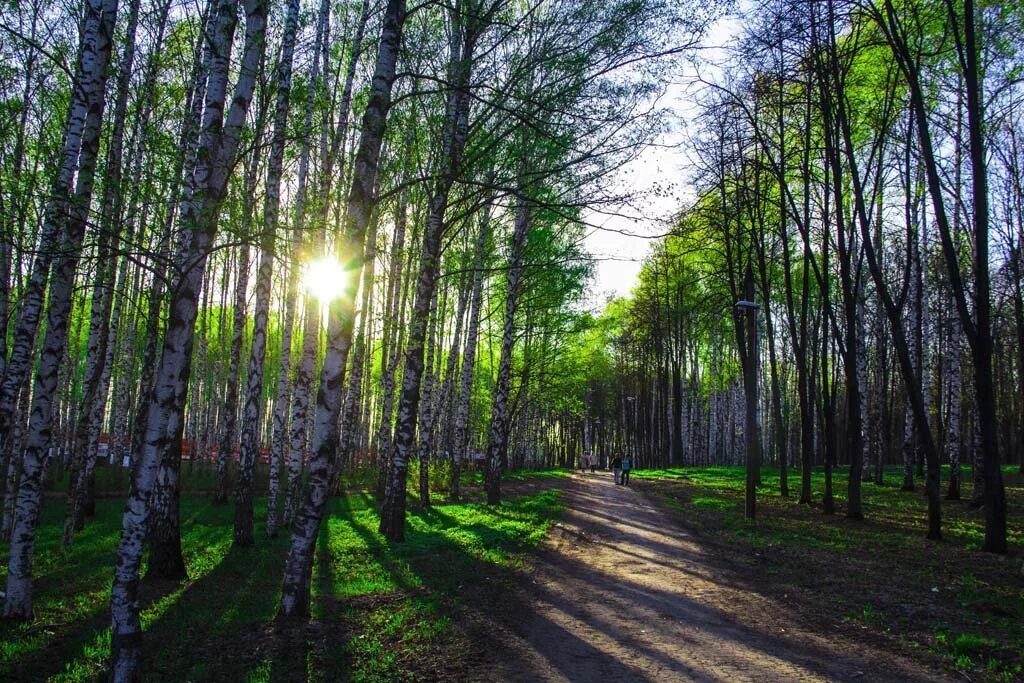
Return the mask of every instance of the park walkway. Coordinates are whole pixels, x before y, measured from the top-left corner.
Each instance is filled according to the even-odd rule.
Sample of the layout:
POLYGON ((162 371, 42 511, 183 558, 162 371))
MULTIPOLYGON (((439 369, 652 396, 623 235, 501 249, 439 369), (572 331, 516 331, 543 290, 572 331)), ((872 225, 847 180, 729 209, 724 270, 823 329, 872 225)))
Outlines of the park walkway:
POLYGON ((483 680, 603 682, 636 681, 950 681, 944 672, 922 669, 919 664, 861 641, 852 629, 802 626, 798 600, 777 601, 757 593, 756 577, 740 577, 715 552, 681 527, 679 520, 634 489, 614 485, 609 474, 575 474, 564 486, 566 513, 542 549, 497 637, 504 643, 493 651, 500 660, 478 668, 483 680))

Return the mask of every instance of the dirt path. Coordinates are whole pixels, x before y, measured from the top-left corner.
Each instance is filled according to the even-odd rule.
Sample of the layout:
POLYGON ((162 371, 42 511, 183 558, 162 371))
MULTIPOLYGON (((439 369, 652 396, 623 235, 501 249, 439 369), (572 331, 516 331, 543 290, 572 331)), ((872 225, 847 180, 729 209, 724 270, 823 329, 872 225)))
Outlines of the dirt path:
POLYGON ((528 581, 501 620, 505 626, 491 636, 502 641, 500 662, 481 662, 482 680, 499 681, 823 681, 951 681, 944 672, 924 669, 918 663, 878 649, 860 640, 855 628, 806 626, 789 604, 759 595, 749 578, 740 578, 708 548, 680 527, 679 521, 633 489, 614 485, 608 474, 576 475, 564 485, 566 513, 540 554, 528 581))

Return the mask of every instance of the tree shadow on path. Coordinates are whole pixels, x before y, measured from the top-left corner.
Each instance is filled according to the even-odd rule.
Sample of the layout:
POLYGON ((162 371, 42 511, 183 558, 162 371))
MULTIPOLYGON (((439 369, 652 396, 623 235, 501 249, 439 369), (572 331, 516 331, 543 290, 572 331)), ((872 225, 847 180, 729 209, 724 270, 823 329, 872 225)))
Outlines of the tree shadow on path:
POLYGON ((530 570, 519 574, 509 595, 493 595, 482 589, 466 595, 466 611, 478 625, 478 633, 499 632, 508 645, 492 657, 481 659, 482 680, 539 681, 823 680, 944 680, 946 676, 885 652, 879 652, 836 630, 823 634, 802 630, 790 618, 790 609, 759 593, 750 580, 675 524, 667 514, 635 492, 577 476, 563 487, 567 508, 561 525, 556 528, 530 570))

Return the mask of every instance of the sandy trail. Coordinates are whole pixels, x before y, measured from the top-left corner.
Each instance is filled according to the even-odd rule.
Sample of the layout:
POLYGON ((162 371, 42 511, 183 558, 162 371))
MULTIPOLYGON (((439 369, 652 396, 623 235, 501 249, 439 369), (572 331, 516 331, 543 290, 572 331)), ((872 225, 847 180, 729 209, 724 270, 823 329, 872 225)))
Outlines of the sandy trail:
POLYGON ((509 603, 509 614, 490 616, 503 624, 490 635, 504 642, 493 651, 499 662, 479 662, 481 680, 500 681, 934 681, 951 680, 946 674, 858 640, 850 628, 825 629, 803 626, 791 601, 776 601, 755 592, 756 577, 743 577, 682 527, 678 519, 632 488, 613 485, 609 474, 576 475, 566 482, 563 495, 568 510, 536 560, 529 578, 509 603))

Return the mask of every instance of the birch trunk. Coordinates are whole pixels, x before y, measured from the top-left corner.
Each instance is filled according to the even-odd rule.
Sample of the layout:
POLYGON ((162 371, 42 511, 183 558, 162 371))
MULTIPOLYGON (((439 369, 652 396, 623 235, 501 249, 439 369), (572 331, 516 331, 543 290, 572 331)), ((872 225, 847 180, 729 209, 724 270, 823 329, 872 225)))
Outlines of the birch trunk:
MULTIPOLYGON (((450 77, 452 82, 445 109, 445 123, 441 140, 441 153, 435 173, 436 180, 431 191, 424 231, 420 262, 406 348, 402 388, 399 397, 394 445, 389 462, 384 502, 381 510, 380 531, 392 541, 404 540, 408 459, 412 453, 424 366, 424 349, 429 313, 434 299, 439 271, 439 261, 449 193, 461 168, 462 156, 467 136, 470 101, 468 92, 473 62, 473 51, 478 34, 475 27, 463 27, 464 18, 456 10, 453 14, 453 32, 450 77)), ((473 16, 474 24, 481 17, 473 16)))
MULTIPOLYGON (((867 310, 866 302, 867 296, 867 282, 862 280, 858 285, 856 335, 857 343, 857 368, 858 384, 860 388, 859 397, 859 405, 862 435, 861 440, 861 466, 860 471, 861 481, 870 481, 871 451, 870 446, 874 432, 869 407, 869 392, 867 346, 867 330, 866 326, 867 310)), ((855 453, 850 457, 858 457, 855 453)))
POLYGON ((395 380, 400 351, 404 337, 403 315, 405 306, 405 290, 402 285, 403 266, 407 225, 408 193, 404 191, 400 197, 395 218, 395 232, 391 248, 387 296, 388 308, 384 320, 381 387, 382 398, 380 423, 377 442, 378 487, 377 498, 382 501, 387 479, 387 464, 391 451, 392 439, 395 380))
POLYGON ((272 446, 269 481, 267 523, 267 535, 272 538, 277 536, 279 505, 278 500, 281 488, 281 477, 285 456, 285 444, 288 426, 288 407, 291 394, 292 329, 295 318, 295 300, 298 270, 297 265, 292 263, 284 298, 285 308, 282 327, 281 364, 278 379, 278 391, 275 399, 272 429, 272 446))
MULTIPOLYGON (((164 300, 168 276, 167 265, 172 252, 172 231, 176 214, 177 203, 171 203, 164 217, 156 252, 155 265, 147 301, 146 330, 140 369, 137 401, 133 411, 135 417, 128 448, 131 468, 134 472, 144 438, 147 406, 153 388, 164 300)), ((184 185, 183 199, 190 196, 194 167, 194 154, 198 144, 198 135, 210 64, 211 54, 203 38, 196 40, 193 56, 192 76, 186 101, 187 106, 178 137, 179 149, 169 197, 176 198, 184 185)), ((201 36, 205 36, 215 18, 210 17, 216 5, 212 2, 203 11, 201 36)), ((192 458, 198 457, 200 451, 198 442, 192 458)), ((155 72, 157 63, 154 59, 153 66, 155 72)))
MULTIPOLYGON (((908 298, 910 305, 910 310, 907 320, 908 349, 911 364, 917 373, 920 366, 921 329, 921 274, 917 226, 912 227, 908 226, 908 238, 910 242, 908 267, 911 271, 908 298)), ((904 473, 902 491, 914 491, 914 467, 916 448, 913 415, 910 403, 908 399, 905 403, 903 446, 903 467, 904 473)))
POLYGON ((494 392, 487 449, 486 495, 488 504, 493 505, 500 503, 500 480, 503 463, 506 458, 510 420, 509 401, 512 356, 515 340, 515 320, 523 270, 523 259, 531 211, 526 199, 521 197, 518 202, 514 225, 510 258, 508 280, 498 374, 494 392))
POLYGON ((28 421, 28 413, 30 393, 28 383, 22 386, 19 400, 16 406, 18 413, 14 421, 10 439, 6 445, 7 453, 6 467, 4 472, 5 482, 2 516, 0 523, 0 539, 9 544, 13 528, 18 490, 18 481, 21 467, 24 444, 24 427, 28 421))
MULTIPOLYGON (((226 393, 221 409, 223 418, 218 446, 216 465, 216 485, 213 503, 219 505, 226 503, 230 494, 231 485, 229 467, 236 441, 239 385, 241 378, 241 357, 245 334, 250 250, 248 244, 243 243, 239 250, 236 272, 235 295, 232 308, 233 316, 233 330, 227 376, 225 383, 226 393)), ((244 202, 248 206, 255 191, 257 167, 256 160, 252 159, 247 176, 244 202)), ((246 208, 246 213, 251 216, 251 208, 246 208)))
POLYGON ((376 246, 378 221, 375 215, 371 220, 367 234, 361 290, 360 319, 360 328, 353 348, 350 374, 343 407, 338 454, 339 458, 331 478, 332 490, 337 488, 341 467, 352 458, 352 450, 358 446, 358 412, 362 394, 364 361, 367 338, 373 332, 369 327, 369 320, 372 314, 374 280, 377 251, 376 246))
POLYGON ((425 365, 427 375, 424 381, 420 406, 417 455, 419 463, 420 474, 419 489, 421 507, 425 508, 430 507, 429 475, 431 444, 434 422, 434 416, 433 393, 437 382, 436 375, 433 370, 437 343, 437 328, 439 320, 444 313, 444 307, 437 305, 435 295, 435 305, 433 315, 433 324, 430 324, 431 315, 427 315, 431 331, 428 335, 425 365))
POLYGON ((299 0, 289 0, 277 71, 277 95, 269 160, 268 160, 261 256, 257 273, 255 315, 251 353, 249 362, 236 495, 234 530, 234 544, 243 547, 252 545, 254 541, 253 498, 253 470, 260 447, 259 431, 263 401, 263 373, 274 259, 276 254, 276 235, 279 213, 282 169, 287 130, 289 101, 292 77, 292 67, 299 13, 299 0))
MULTIPOLYGON (((280 616, 292 619, 308 614, 313 551, 326 505, 330 472, 338 440, 338 422, 346 358, 351 342, 355 294, 351 282, 346 293, 329 308, 328 341, 314 423, 313 450, 309 466, 309 488, 294 523, 283 581, 280 616)), ((344 240, 349 261, 346 270, 357 273, 362 260, 365 234, 375 203, 373 192, 395 75, 402 30, 406 17, 405 0, 389 0, 383 15, 377 59, 362 127, 348 200, 344 240)))
MULTIPOLYGON (((300 359, 292 389, 291 419, 281 421, 290 423, 286 452, 284 433, 281 438, 281 451, 272 457, 285 461, 287 474, 282 522, 287 526, 291 524, 298 501, 302 463, 306 447, 307 419, 320 325, 319 308, 313 305, 311 297, 303 295, 303 339, 300 359)), ((302 141, 300 148, 296 194, 294 208, 296 240, 303 240, 298 256, 308 256, 315 245, 315 239, 304 236, 308 194, 310 157, 313 134, 313 114, 322 77, 321 63, 330 18, 330 2, 322 0, 318 16, 312 67, 306 94, 306 106, 302 141)), ((298 301, 298 294, 294 290, 290 306, 294 310, 298 301)), ((279 410, 287 411, 287 405, 279 410)))
POLYGON ((944 362, 945 368, 943 373, 946 381, 948 410, 947 415, 945 448, 950 465, 950 476, 946 498, 952 500, 959 500, 961 496, 960 486, 961 482, 960 461, 961 444, 960 421, 961 388, 960 341, 960 324, 956 314, 955 305, 950 301, 948 305, 947 322, 949 334, 944 362))
POLYGON ((447 459, 452 455, 452 431, 454 423, 452 399, 459 367, 460 353, 469 305, 473 291, 473 278, 475 272, 461 275, 457 286, 459 291, 456 313, 456 324, 450 342, 440 395, 437 402, 438 406, 435 421, 440 420, 444 430, 441 446, 444 451, 442 455, 447 459))
POLYGON ((78 86, 72 102, 82 98, 86 111, 81 137, 75 190, 68 203, 68 212, 61 234, 61 257, 56 261, 48 299, 47 324, 36 376, 25 451, 23 455, 10 550, 6 596, 3 615, 9 619, 26 620, 32 618, 32 563, 37 525, 42 501, 44 467, 51 438, 59 372, 66 351, 77 264, 86 229, 96 169, 105 100, 104 92, 117 12, 117 0, 91 0, 86 3, 77 75, 78 86))
POLYGON ((210 38, 211 60, 194 181, 196 191, 181 204, 180 221, 185 236, 179 264, 181 270, 171 299, 169 319, 146 418, 145 434, 124 515, 111 595, 111 679, 119 682, 137 679, 141 653, 141 626, 139 618, 138 577, 149 514, 149 497, 154 486, 162 456, 179 448, 184 404, 190 368, 198 301, 207 259, 217 230, 217 217, 236 158, 239 142, 263 56, 268 5, 265 0, 243 0, 246 21, 245 36, 239 76, 226 115, 225 108, 229 60, 237 18, 237 6, 233 0, 220 0, 213 18, 210 38))
POLYGON ((310 411, 312 386, 319 344, 320 324, 320 306, 315 300, 307 296, 305 302, 302 353, 295 381, 287 462, 286 496, 284 510, 283 521, 286 526, 291 525, 299 504, 300 486, 303 462, 307 447, 307 417, 310 411))
POLYGON ((107 56, 98 52, 100 23, 104 9, 98 1, 84 3, 85 12, 81 26, 80 45, 76 76, 79 87, 72 88, 59 162, 47 202, 36 254, 23 292, 19 315, 13 332, 11 348, 0 383, 0 449, 5 445, 10 432, 17 398, 31 371, 37 331, 42 314, 51 266, 62 244, 61 228, 71 210, 69 199, 74 192, 75 175, 80 163, 87 123, 97 78, 105 78, 105 73, 99 76, 94 72, 101 63, 104 71, 109 60, 109 45, 105 48, 107 56))
MULTIPOLYGON (((311 397, 313 375, 315 368, 321 312, 319 306, 314 306, 312 298, 307 296, 302 357, 295 390, 289 460, 288 494, 285 507, 285 523, 290 524, 299 504, 301 471, 311 424, 315 421, 311 397)), ((319 203, 314 235, 325 235, 331 202, 327 201, 331 194, 335 174, 333 169, 341 144, 347 136, 349 115, 354 77, 369 11, 369 2, 364 2, 354 37, 339 108, 341 120, 332 134, 329 121, 325 120, 321 129, 320 143, 322 159, 319 190, 317 194, 319 203)), ((321 5, 319 24, 324 44, 319 47, 324 64, 322 68, 326 74, 329 55, 326 45, 326 38, 329 27, 329 3, 325 2, 321 5)), ((321 236, 318 241, 315 236, 309 246, 314 248, 325 239, 321 236)), ((311 124, 311 111, 307 111, 307 125, 311 124)), ((315 83, 311 83, 310 93, 314 92, 315 83)), ((373 194, 370 186, 367 196, 373 194)), ((314 74, 314 82, 320 77, 314 74)))
MULTIPOLYGON (((28 55, 25 66, 21 108, 12 159, 11 183, 15 189, 11 194, 12 204, 10 208, 3 206, 2 194, 0 194, 0 211, 11 218, 7 228, 0 236, 0 392, 3 391, 3 379, 7 368, 8 334, 12 288, 12 255, 14 251, 16 235, 23 232, 27 221, 27 211, 29 204, 26 195, 31 195, 35 185, 29 187, 30 192, 18 193, 17 189, 21 188, 25 156, 25 143, 33 94, 33 86, 38 53, 33 49, 28 55)), ((9 470, 9 461, 2 457, 11 450, 4 448, 4 434, 0 431, 0 475, 9 470)), ((36 41, 39 14, 33 12, 29 36, 32 41, 36 41)), ((14 273, 21 274, 20 263, 17 263, 14 273)))
POLYGON ((964 333, 970 347, 975 380, 975 406, 977 410, 983 463, 985 518, 985 539, 982 550, 997 553, 1006 553, 1006 501, 999 454, 992 369, 993 343, 991 325, 991 300, 988 243, 989 238, 988 189, 985 140, 983 133, 984 108, 983 79, 976 42, 975 7, 973 0, 965 0, 963 8, 963 40, 956 43, 967 96, 968 132, 971 167, 972 216, 974 220, 974 315, 971 314, 957 248, 953 241, 945 199, 945 192, 932 137, 927 95, 920 77, 920 65, 905 38, 900 16, 891 0, 884 0, 884 15, 876 19, 891 29, 885 34, 908 87, 910 110, 915 120, 920 153, 947 271, 964 333))
POLYGON ((97 457, 100 433, 105 412, 107 392, 104 388, 109 380, 112 305, 115 286, 116 249, 121 227, 123 151, 129 89, 135 55, 135 38, 139 17, 140 1, 134 0, 130 6, 122 59, 119 69, 112 128, 108 145, 101 209, 100 244, 91 304, 86 368, 81 398, 71 478, 69 483, 63 545, 70 546, 74 531, 83 529, 89 485, 97 457))

